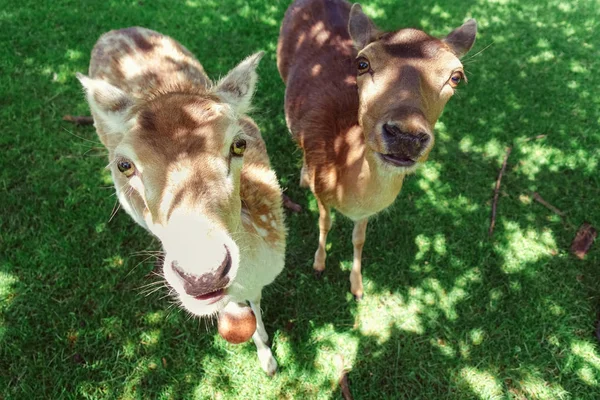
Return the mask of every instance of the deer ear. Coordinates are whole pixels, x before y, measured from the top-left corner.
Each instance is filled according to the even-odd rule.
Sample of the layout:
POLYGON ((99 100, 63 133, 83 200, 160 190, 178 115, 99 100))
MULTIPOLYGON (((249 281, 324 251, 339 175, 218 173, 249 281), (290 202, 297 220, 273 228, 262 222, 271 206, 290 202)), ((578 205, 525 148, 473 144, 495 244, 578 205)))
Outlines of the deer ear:
POLYGON ((354 3, 351 9, 349 18, 348 29, 350 35, 354 43, 355 48, 359 51, 375 40, 378 36, 379 32, 369 18, 363 13, 361 5, 357 3, 354 3))
POLYGON ((448 44, 454 53, 459 58, 461 58, 469 52, 475 42, 477 30, 477 24, 474 19, 470 19, 462 25, 451 32, 443 41, 448 44))
POLYGON ((258 78, 256 70, 260 61, 264 54, 262 51, 248 57, 234 68, 223 78, 218 82, 214 90, 217 95, 225 102, 231 105, 237 113, 242 114, 246 113, 249 109, 258 78))
POLYGON ((130 112, 134 103, 133 99, 121 90, 105 81, 100 79, 93 79, 79 73, 75 74, 85 90, 87 101, 94 117, 94 122, 99 136, 104 145, 109 148, 114 148, 120 141, 124 132, 126 123, 130 116, 130 112))

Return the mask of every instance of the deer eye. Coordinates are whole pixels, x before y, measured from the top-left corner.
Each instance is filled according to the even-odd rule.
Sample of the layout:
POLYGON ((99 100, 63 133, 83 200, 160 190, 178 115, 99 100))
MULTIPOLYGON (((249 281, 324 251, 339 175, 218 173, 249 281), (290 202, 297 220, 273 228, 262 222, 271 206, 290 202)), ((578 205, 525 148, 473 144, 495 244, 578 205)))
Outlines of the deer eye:
POLYGON ((246 140, 242 139, 237 139, 232 143, 230 151, 233 156, 241 157, 244 153, 246 148, 246 140))
POLYGON ((127 177, 129 178, 130 177, 135 173, 135 169, 134 164, 127 160, 122 160, 118 161, 117 166, 118 170, 127 177))
POLYGON ((463 72, 457 71, 452 74, 452 75, 449 82, 452 87, 457 87, 464 78, 463 72))
POLYGON ((359 75, 361 75, 369 71, 370 70, 370 66, 369 62, 366 58, 362 57, 359 57, 357 60, 357 67, 359 75))

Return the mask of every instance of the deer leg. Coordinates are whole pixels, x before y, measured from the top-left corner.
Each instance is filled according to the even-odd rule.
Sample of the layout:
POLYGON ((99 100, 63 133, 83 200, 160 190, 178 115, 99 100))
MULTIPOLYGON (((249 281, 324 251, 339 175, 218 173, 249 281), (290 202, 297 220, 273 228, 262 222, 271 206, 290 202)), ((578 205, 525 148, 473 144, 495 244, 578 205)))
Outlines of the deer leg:
POLYGON ((303 160, 303 164, 300 175, 300 187, 310 187, 310 179, 307 170, 307 168, 305 160, 303 160))
POLYGON ((332 224, 330 213, 330 207, 325 205, 317 198, 320 216, 319 217, 319 228, 320 232, 319 237, 319 245, 317 250, 315 254, 313 267, 317 276, 321 275, 325 268, 326 250, 325 245, 326 247, 327 235, 331 228, 332 224))
POLYGON ((368 219, 366 218, 355 222, 353 231, 352 240, 354 248, 354 255, 353 264, 350 276, 351 287, 351 291, 357 301, 363 298, 363 290, 361 270, 361 266, 362 252, 366 238, 366 230, 368 219))
POLYGON ((254 313, 256 320, 256 330, 252 337, 257 349, 258 356, 262 369, 270 376, 274 375, 277 369, 277 363, 268 344, 268 335, 265 329, 260 308, 260 297, 254 301, 250 301, 250 305, 254 313))

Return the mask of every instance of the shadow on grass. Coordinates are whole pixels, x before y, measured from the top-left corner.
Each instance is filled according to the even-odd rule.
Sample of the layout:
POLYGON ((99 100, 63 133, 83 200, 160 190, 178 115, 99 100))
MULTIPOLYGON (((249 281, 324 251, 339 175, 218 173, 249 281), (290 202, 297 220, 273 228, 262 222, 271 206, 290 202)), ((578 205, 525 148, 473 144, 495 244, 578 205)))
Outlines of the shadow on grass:
MULTIPOLYGON (((342 354, 355 398, 593 398, 600 381, 600 360, 592 335, 599 292, 598 252, 594 249, 583 262, 573 260, 566 251, 575 232, 529 198, 533 190, 564 211, 575 226, 586 219, 598 226, 599 179, 596 173, 599 155, 597 77, 593 73, 600 44, 592 31, 598 12, 590 1, 571 5, 554 1, 541 6, 534 2, 457 3, 444 8, 433 2, 372 1, 365 9, 381 27, 420 26, 442 36, 468 15, 479 19, 481 33, 471 59, 464 60, 471 83, 450 102, 438 128, 438 141, 427 167, 408 180, 395 205, 369 225, 364 256, 365 300, 357 305, 350 296, 348 279, 352 253, 351 225, 339 216, 329 237, 328 270, 320 282, 313 279, 311 265, 317 242, 317 215, 311 195, 297 187, 301 156, 289 137, 283 115, 283 87, 275 66, 275 42, 287 2, 192 2, 182 3, 108 2, 75 6, 63 4, 42 13, 32 4, 12 4, 0 17, 15 34, 1 56, 6 70, 2 118, 11 134, 0 137, 5 165, 0 176, 7 195, 2 204, 0 282, 0 385, 6 398, 116 398, 335 398, 338 394, 336 357, 342 354), (114 200, 104 175, 99 174, 106 160, 102 157, 79 157, 95 145, 66 134, 60 121, 62 114, 87 112, 73 72, 86 70, 90 50, 98 36, 106 30, 139 24, 173 36, 196 54, 212 78, 229 70, 243 56, 260 49, 269 51, 259 70, 261 76, 253 115, 261 128, 274 166, 290 197, 301 202, 307 213, 288 216, 289 238, 286 270, 264 293, 263 312, 281 370, 273 380, 263 376, 252 343, 232 347, 216 336, 215 330, 168 306, 164 288, 146 297, 140 286, 157 280, 147 276, 154 265, 131 253, 159 250, 159 245, 123 213, 107 224, 114 200), (503 182, 496 233, 492 241, 487 240, 490 199, 505 146, 515 144, 503 182), (25 32, 22 26, 39 26, 36 34, 25 32), (542 134, 547 138, 526 142, 522 139, 542 134)), ((77 135, 95 141, 93 129, 67 127, 77 135)))

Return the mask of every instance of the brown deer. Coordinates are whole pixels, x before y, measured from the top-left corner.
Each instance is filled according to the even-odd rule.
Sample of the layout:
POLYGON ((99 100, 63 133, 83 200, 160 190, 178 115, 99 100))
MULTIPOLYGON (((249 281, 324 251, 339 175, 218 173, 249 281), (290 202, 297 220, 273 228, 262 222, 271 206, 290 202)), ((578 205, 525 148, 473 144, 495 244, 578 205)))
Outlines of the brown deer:
POLYGON ((88 77, 79 74, 100 140, 108 149, 111 173, 120 204, 135 221, 160 239, 164 250, 163 274, 184 308, 197 316, 210 316, 249 300, 256 317, 256 331, 252 330, 262 368, 269 374, 276 372, 277 364, 267 344, 268 337, 261 317, 260 304, 262 288, 272 282, 283 268, 286 236, 281 200, 281 191, 257 125, 245 114, 249 108, 257 78, 256 69, 263 53, 254 54, 243 61, 214 85, 193 55, 175 40, 151 30, 135 27, 105 33, 93 48, 88 77))
POLYGON ((404 177, 425 162, 434 144, 434 127, 445 105, 461 81, 466 79, 460 58, 469 51, 476 38, 476 22, 471 19, 442 39, 435 38, 418 29, 402 29, 391 32, 383 32, 377 29, 358 4, 351 5, 344 0, 297 0, 288 8, 282 24, 277 51, 278 69, 286 85, 285 100, 286 119, 290 132, 304 153, 300 185, 311 189, 317 199, 319 210, 319 244, 314 259, 314 268, 319 276, 325 268, 326 238, 331 227, 330 208, 334 208, 355 222, 352 238, 354 249, 353 265, 350 277, 352 292, 357 300, 363 296, 361 268, 362 251, 365 241, 368 218, 385 209, 393 203, 401 189, 404 177))

